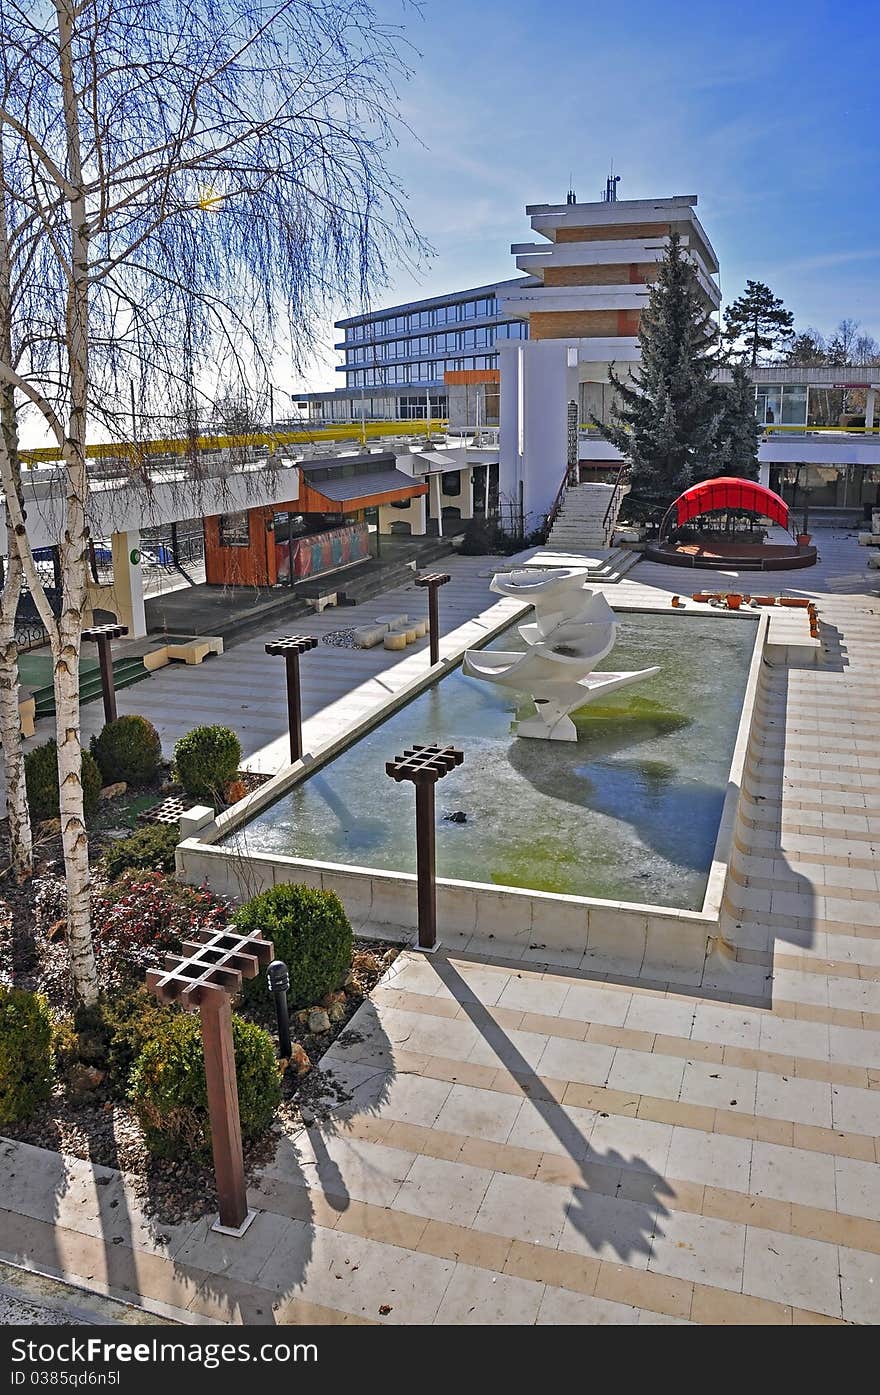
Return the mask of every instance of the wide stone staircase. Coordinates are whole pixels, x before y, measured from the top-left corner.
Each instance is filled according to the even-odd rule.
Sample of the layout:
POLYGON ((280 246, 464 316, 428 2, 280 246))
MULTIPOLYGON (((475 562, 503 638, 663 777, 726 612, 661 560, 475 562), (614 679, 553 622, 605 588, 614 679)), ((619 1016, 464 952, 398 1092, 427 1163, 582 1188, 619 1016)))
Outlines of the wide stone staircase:
POLYGON ((553 522, 546 546, 549 550, 582 555, 610 548, 620 508, 627 489, 604 483, 581 483, 569 486, 553 522))

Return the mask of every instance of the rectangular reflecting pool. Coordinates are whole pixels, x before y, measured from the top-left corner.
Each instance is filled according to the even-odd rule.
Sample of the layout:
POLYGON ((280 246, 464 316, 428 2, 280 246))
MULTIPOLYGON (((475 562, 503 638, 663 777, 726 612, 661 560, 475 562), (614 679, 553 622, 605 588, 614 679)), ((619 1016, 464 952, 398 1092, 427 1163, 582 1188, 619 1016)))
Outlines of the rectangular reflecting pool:
MULTIPOLYGON (((384 763, 413 743, 453 744, 464 750, 465 762, 437 785, 437 872, 439 877, 573 895, 699 909, 705 892, 756 635, 752 618, 621 612, 618 643, 598 669, 633 670, 659 665, 659 675, 573 713, 579 736, 577 743, 523 739, 513 735, 514 720, 535 711, 528 699, 452 670, 224 840, 229 851, 273 854, 401 872, 415 872, 413 788, 388 779, 384 763)), ((494 640, 488 648, 524 648, 515 626, 494 640)))

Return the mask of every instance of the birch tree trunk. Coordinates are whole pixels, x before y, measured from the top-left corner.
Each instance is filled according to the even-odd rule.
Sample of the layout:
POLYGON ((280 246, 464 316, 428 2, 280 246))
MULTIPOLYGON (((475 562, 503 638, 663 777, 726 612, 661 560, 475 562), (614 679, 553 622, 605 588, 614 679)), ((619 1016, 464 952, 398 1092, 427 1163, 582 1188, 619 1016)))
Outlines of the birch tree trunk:
MULTIPOLYGON (((5 584, 0 595, 0 743, 2 747, 11 865, 14 876, 21 882, 33 872, 32 838, 24 775, 20 713, 20 680, 15 625, 23 574, 22 564, 16 549, 9 510, 4 507, 7 538, 7 562, 5 584)), ((12 317, 9 252, 5 200, 0 197, 0 356, 7 362, 12 362, 12 317)), ((20 468, 14 390, 10 384, 0 382, 0 426, 8 470, 4 472, 7 485, 13 480, 20 492, 20 468)), ((3 179, 2 129, 0 131, 0 184, 3 179)))
POLYGON ((8 552, 4 587, 0 600, 0 742, 2 746, 6 796, 6 811, 8 820, 11 868, 17 880, 22 881, 32 874, 33 869, 31 828, 25 788, 20 715, 19 709, 20 689, 18 662, 18 649, 15 637, 15 618, 21 589, 22 571, 7 513, 8 552))
POLYGON ((75 993, 87 1005, 97 1000, 98 986, 90 922, 90 873, 83 801, 79 682, 80 651, 87 586, 88 525, 87 520, 86 418, 88 399, 88 235, 77 102, 72 49, 74 13, 70 0, 56 0, 61 85, 67 155, 67 175, 73 190, 70 199, 71 263, 66 312, 66 329, 70 374, 70 403, 64 452, 65 476, 65 532, 60 546, 62 601, 53 648, 61 832, 65 866, 68 907, 68 943, 75 993))

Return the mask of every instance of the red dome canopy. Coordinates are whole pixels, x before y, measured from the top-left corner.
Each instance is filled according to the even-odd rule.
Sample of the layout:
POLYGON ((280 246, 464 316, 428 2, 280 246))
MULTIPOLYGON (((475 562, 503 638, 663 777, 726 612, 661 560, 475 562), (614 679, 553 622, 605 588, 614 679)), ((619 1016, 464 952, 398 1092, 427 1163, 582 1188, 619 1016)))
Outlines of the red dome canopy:
POLYGON ((789 509, 784 500, 772 490, 750 480, 734 477, 719 477, 701 482, 684 491, 670 508, 670 514, 674 509, 676 522, 680 525, 697 516, 714 510, 727 509, 742 510, 755 513, 769 518, 784 528, 788 528, 789 509))

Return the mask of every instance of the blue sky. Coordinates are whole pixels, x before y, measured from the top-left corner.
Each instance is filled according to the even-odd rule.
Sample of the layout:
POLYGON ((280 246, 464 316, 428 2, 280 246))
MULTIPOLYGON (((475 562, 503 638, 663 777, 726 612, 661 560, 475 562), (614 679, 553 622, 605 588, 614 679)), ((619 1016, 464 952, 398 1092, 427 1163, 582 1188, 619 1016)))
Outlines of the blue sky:
MULTIPOLYGON (((739 4, 576 0, 427 0, 420 13, 396 0, 377 0, 378 13, 390 22, 403 23, 415 48, 413 79, 401 93, 404 116, 418 139, 404 137, 392 160, 414 220, 436 249, 433 262, 416 278, 399 269, 379 305, 516 275, 509 244, 532 237, 524 212, 525 203, 564 202, 570 179, 580 200, 598 199, 613 159, 621 199, 697 193, 698 213, 720 257, 724 299, 735 299, 747 277, 766 281, 794 312, 797 324, 831 331, 842 316, 852 316, 880 340, 880 8, 867 0, 778 0, 773 4, 742 0, 739 4)), ((330 354, 309 376, 313 386, 328 386, 336 380, 330 354)))

